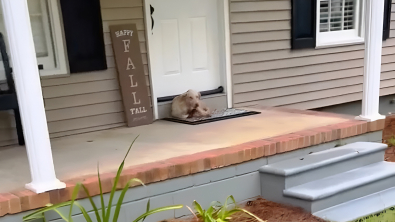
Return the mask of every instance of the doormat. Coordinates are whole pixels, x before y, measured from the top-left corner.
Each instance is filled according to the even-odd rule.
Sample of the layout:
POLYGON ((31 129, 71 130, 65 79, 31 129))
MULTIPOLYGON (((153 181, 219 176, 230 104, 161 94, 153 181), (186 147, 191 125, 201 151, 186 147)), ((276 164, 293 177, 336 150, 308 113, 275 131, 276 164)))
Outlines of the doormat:
POLYGON ((196 125, 213 122, 223 120, 252 115, 258 114, 262 113, 261 112, 245 110, 241 109, 223 109, 221 110, 214 110, 211 117, 203 118, 199 118, 195 117, 186 119, 181 119, 173 117, 169 118, 164 118, 164 120, 180 123, 192 125, 196 125))

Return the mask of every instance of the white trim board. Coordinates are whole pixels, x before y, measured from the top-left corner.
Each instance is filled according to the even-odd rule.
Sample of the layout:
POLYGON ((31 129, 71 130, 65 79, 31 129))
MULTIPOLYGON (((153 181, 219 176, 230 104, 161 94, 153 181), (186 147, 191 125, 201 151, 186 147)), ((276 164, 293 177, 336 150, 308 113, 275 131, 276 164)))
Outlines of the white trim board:
POLYGON ((225 55, 226 60, 225 62, 226 66, 225 70, 226 74, 226 90, 227 96, 228 108, 232 108, 233 106, 233 92, 232 85, 231 60, 231 46, 230 25, 230 18, 229 13, 230 11, 229 0, 223 0, 224 7, 224 23, 225 33, 224 31, 225 39, 225 49, 226 57, 225 55))

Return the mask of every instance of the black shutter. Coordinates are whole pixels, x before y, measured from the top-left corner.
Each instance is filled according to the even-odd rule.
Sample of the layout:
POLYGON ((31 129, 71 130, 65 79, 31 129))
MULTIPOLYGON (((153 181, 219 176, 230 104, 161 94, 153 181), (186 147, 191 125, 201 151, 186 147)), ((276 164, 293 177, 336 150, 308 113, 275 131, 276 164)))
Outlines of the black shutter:
POLYGON ((392 0, 385 0, 384 16, 383 31, 383 40, 385 40, 389 38, 390 34, 390 30, 391 16, 391 12, 392 0))
POLYGON ((107 67, 104 44, 102 19, 101 14, 100 0, 60 0, 65 34, 70 71, 72 73, 94 71, 107 69, 107 67))
POLYGON ((292 0, 292 24, 291 45, 292 49, 315 48, 316 24, 316 0, 292 0))

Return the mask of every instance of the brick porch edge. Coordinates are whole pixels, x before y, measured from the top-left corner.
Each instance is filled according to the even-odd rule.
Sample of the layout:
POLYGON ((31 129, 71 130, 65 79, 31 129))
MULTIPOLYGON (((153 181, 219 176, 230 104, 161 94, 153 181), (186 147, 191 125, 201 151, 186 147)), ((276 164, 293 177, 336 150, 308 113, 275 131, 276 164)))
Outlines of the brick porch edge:
MULTIPOLYGON (((336 140, 354 136, 384 129, 385 120, 380 120, 373 122, 366 122, 349 119, 344 122, 332 125, 310 129, 270 138, 254 141, 230 147, 207 151, 190 155, 182 156, 158 162, 140 165, 125 169, 122 174, 119 183, 118 189, 123 188, 128 180, 134 178, 138 178, 146 184, 157 182, 224 167, 231 165, 295 150, 336 140)), ((91 196, 95 196, 99 194, 99 189, 97 176, 90 176, 83 178, 77 178, 70 181, 66 181, 66 188, 52 191, 40 194, 36 194, 29 190, 25 190, 0 194, 0 217, 9 214, 13 214, 43 207, 49 203, 55 204, 71 200, 71 194, 77 182, 82 182, 88 189, 91 196)), ((294 110, 281 108, 265 108, 284 112, 288 112, 319 116, 338 117, 345 117, 342 115, 310 111, 294 110)), ((101 175, 103 189, 103 193, 109 193, 111 190, 115 173, 106 173, 101 175)), ((86 196, 82 188, 77 199, 85 198, 86 196)), ((134 184, 130 187, 137 186, 139 184, 134 184)))

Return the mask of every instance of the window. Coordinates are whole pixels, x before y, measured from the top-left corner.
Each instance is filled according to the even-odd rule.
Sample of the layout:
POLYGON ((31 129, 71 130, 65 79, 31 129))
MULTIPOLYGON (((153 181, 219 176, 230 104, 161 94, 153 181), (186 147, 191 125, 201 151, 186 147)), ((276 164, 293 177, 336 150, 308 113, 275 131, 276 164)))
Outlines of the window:
POLYGON ((318 0, 317 9, 316 47, 324 46, 346 44, 364 42, 363 33, 363 0, 318 0))
MULTIPOLYGON (((302 49, 349 44, 363 42, 364 26, 364 22, 365 0, 292 0, 291 42, 291 49, 302 49)), ((392 0, 384 0, 383 35, 383 41, 387 40, 390 36, 391 12, 392 0)))
MULTIPOLYGON (((27 0, 30 17, 34 43, 38 63, 43 69, 39 71, 41 76, 61 74, 65 74, 67 73, 64 47, 60 19, 58 4, 56 0, 27 0)), ((7 34, 5 28, 4 19, 2 13, 1 4, 0 7, 0 32, 2 32, 7 40, 7 34)), ((3 65, 0 63, 0 80, 4 80, 5 78, 3 65)))

